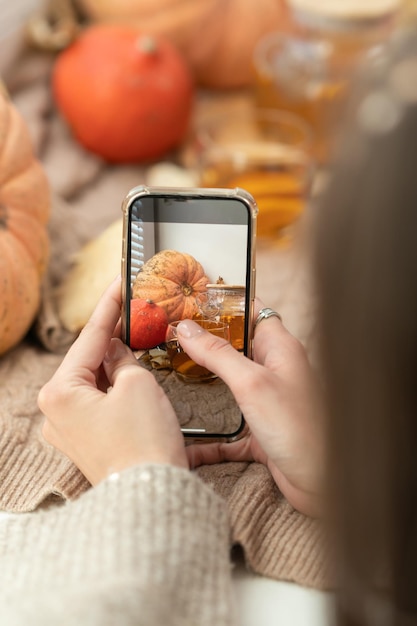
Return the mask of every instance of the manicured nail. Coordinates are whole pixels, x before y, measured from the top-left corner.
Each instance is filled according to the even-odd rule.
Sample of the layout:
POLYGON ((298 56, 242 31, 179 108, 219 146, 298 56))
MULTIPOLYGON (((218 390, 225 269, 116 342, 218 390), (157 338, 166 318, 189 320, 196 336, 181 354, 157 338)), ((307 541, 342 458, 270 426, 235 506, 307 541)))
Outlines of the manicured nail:
POLYGON ((124 344, 117 338, 113 338, 110 343, 107 351, 104 357, 104 360, 109 361, 114 361, 126 355, 126 348, 124 344))
POLYGON ((180 337, 187 338, 192 338, 199 334, 203 333, 203 329, 196 323, 190 320, 185 320, 178 324, 177 332, 180 337))

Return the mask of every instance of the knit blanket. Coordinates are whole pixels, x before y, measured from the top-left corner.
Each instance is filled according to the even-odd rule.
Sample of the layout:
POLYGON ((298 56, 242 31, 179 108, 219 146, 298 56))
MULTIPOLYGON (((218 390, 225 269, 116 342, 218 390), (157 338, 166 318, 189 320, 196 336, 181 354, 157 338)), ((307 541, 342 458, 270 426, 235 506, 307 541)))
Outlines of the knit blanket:
MULTIPOLYGON (((52 192, 52 208, 49 226, 51 245, 51 256, 43 287, 42 302, 35 324, 23 342, 0 359, 0 509, 11 512, 27 512, 68 499, 76 498, 91 486, 70 460, 43 441, 41 431, 42 417, 37 406, 37 392, 54 372, 75 336, 62 325, 57 312, 56 293, 72 265, 75 254, 81 247, 121 216, 121 201, 131 187, 147 182, 149 168, 140 165, 110 166, 82 149, 74 140, 55 108, 50 91, 51 57, 23 47, 3 77, 13 101, 27 122, 35 148, 49 179, 52 192)), ((255 463, 228 463, 196 469, 200 476, 225 498, 229 507, 233 542, 242 546, 248 565, 256 572, 277 579, 292 581, 319 589, 330 588, 331 581, 322 547, 323 532, 319 523, 298 513, 285 500, 265 467, 255 463)), ((314 333, 314 313, 308 269, 309 212, 299 223, 299 232, 292 246, 284 249, 274 245, 260 245, 257 254, 257 293, 265 303, 280 312, 286 325, 312 352, 314 333)), ((210 109, 237 106, 245 94, 206 94, 199 95, 195 115, 204 116, 210 109)))

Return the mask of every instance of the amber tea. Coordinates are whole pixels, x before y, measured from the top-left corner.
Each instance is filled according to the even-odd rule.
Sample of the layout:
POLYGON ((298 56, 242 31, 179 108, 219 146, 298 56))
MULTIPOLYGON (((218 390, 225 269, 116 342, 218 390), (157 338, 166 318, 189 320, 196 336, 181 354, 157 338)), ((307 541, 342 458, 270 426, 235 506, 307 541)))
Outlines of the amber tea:
POLYGON ((202 178, 202 184, 208 187, 238 187, 248 190, 255 198, 259 208, 257 231, 259 237, 265 237, 284 238, 288 233, 289 228, 300 216, 304 210, 309 190, 309 182, 310 173, 306 168, 305 163, 290 165, 252 164, 248 163, 240 172, 236 172, 233 163, 224 161, 211 164, 208 162, 202 178))
POLYGON ((230 342, 235 349, 242 351, 244 347, 244 314, 240 315, 220 315, 219 320, 225 324, 227 324, 229 329, 230 342))
POLYGON ((313 163, 310 152, 311 136, 310 129, 304 120, 288 112, 271 109, 245 111, 235 115, 230 114, 226 121, 223 116, 202 130, 199 136, 201 146, 198 165, 201 185, 208 187, 244 188, 256 199, 259 210, 257 225, 257 235, 262 238, 271 238, 283 241, 290 233, 290 228, 303 212, 310 190, 313 172, 313 163))
MULTIPOLYGON (((183 349, 177 338, 177 332, 176 328, 181 320, 169 324, 166 337, 166 349, 169 361, 173 370, 184 380, 188 382, 206 382, 218 378, 215 374, 206 368, 193 361, 183 349)), ((200 320, 194 320, 206 330, 215 335, 229 340, 229 329, 227 325, 219 321, 202 319, 200 320)))
POLYGON ((207 285, 207 291, 200 294, 196 299, 198 308, 198 312, 194 317, 195 320, 208 319, 212 319, 224 324, 228 327, 229 335, 229 340, 233 347, 240 351, 244 351, 245 315, 245 287, 240 285, 230 285, 223 283, 220 278, 220 282, 207 285))
POLYGON ((196 363, 185 353, 177 340, 173 340, 166 343, 167 354, 173 370, 182 378, 190 382, 203 382, 217 378, 215 374, 204 367, 196 363))

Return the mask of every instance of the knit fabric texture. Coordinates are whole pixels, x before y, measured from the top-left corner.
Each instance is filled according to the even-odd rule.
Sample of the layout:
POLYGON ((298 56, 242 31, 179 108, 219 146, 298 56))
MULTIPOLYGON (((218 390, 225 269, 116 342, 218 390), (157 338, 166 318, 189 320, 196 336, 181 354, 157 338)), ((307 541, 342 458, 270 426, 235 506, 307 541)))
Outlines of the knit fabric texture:
POLYGON ((224 501, 188 471, 168 466, 143 465, 111 477, 73 502, 3 522, 0 527, 0 623, 9 626, 20 626, 25 623, 42 626, 77 624, 103 626, 117 624, 141 626, 168 624, 172 625, 229 626, 235 622, 229 558, 229 525, 224 501))

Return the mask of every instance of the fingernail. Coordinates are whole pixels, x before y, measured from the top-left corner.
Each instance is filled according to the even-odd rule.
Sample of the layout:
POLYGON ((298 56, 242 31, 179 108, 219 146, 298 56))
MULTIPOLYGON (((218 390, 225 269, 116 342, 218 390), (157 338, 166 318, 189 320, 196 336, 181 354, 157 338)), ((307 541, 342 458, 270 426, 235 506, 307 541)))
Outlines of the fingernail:
POLYGON ((203 329, 196 323, 190 320, 185 320, 178 324, 177 332, 180 337, 187 338, 192 338, 199 334, 203 333, 203 329))
POLYGON ((126 355, 126 348, 124 344, 117 338, 113 338, 110 343, 107 351, 104 357, 104 361, 113 361, 118 359, 126 355))

